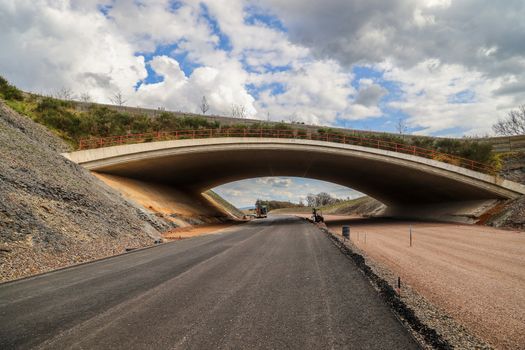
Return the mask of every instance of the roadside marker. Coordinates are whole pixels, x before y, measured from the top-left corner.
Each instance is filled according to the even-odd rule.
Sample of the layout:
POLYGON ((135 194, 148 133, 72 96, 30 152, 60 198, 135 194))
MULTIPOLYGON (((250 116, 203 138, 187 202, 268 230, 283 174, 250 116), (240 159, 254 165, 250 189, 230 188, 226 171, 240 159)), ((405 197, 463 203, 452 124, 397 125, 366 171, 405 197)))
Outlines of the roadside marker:
POLYGON ((410 224, 409 229, 410 245, 411 248, 412 246, 412 227, 410 224))

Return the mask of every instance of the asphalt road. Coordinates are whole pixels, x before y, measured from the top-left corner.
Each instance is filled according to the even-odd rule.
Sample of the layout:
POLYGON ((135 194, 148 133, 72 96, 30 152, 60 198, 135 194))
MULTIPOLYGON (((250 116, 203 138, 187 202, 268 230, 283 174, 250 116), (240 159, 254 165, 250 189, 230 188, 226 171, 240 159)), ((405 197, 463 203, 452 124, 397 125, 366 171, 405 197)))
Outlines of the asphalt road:
POLYGON ((260 220, 238 226, 223 233, 174 242, 108 259, 15 282, 0 285, 0 349, 27 348, 58 349, 68 348, 87 349, 255 349, 324 349, 328 348, 377 349, 414 349, 419 348, 353 263, 341 254, 324 234, 314 226, 299 219, 282 217, 260 220))

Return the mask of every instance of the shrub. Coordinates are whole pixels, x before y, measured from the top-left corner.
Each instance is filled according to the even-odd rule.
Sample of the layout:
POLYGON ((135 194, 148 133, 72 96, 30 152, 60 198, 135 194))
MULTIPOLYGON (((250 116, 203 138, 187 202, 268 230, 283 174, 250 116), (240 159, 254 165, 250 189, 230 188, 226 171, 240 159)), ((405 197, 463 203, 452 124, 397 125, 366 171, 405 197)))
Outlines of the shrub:
POLYGON ((296 137, 300 139, 307 139, 308 137, 307 131, 303 129, 299 129, 297 132, 297 133, 296 137))
POLYGON ((0 77, 0 92, 5 100, 16 100, 20 101, 24 99, 24 97, 22 91, 17 88, 9 83, 6 79, 1 76, 0 77))
POLYGON ((53 129, 61 131, 73 138, 79 134, 81 121, 75 114, 67 111, 54 110, 47 110, 38 117, 39 121, 43 124, 53 129))
POLYGON ((490 161, 492 154, 492 145, 488 143, 484 142, 470 141, 462 141, 461 145, 458 153, 461 157, 470 159, 478 162, 485 163, 490 161))
POLYGON ((459 166, 461 165, 461 160, 458 159, 446 154, 434 154, 432 158, 434 160, 443 162, 454 165, 459 166))
POLYGON ((496 173, 502 170, 503 168, 505 155, 504 154, 500 154, 492 153, 489 158, 489 159, 487 163, 493 168, 496 173))
POLYGON ((45 97, 39 101, 36 108, 36 111, 41 112, 45 112, 50 110, 54 110, 57 111, 62 109, 71 107, 72 106, 71 102, 69 102, 49 97, 45 97))

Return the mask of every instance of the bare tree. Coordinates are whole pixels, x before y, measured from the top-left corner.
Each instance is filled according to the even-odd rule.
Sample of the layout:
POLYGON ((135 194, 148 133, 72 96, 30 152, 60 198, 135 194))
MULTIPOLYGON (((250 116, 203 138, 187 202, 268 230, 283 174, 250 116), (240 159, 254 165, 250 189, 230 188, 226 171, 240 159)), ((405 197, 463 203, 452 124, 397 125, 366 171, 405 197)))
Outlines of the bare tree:
POLYGON ((317 204, 316 199, 316 195, 311 193, 308 193, 306 198, 306 202, 308 207, 315 207, 317 204))
POLYGON ((206 114, 210 107, 205 96, 203 96, 202 99, 200 107, 202 114, 206 114))
POLYGON ((120 91, 116 91, 110 99, 114 104, 119 106, 123 106, 127 101, 124 97, 120 91))
POLYGON ((399 118, 396 124, 396 129, 399 134, 403 134, 407 133, 408 129, 408 127, 406 123, 405 119, 401 118, 399 118))
POLYGON ((306 203, 308 207, 320 207, 340 202, 341 200, 332 196, 328 193, 324 192, 323 192, 316 194, 308 193, 306 197, 306 203))
POLYGON ((517 110, 512 110, 507 114, 507 118, 499 121, 493 125, 493 129, 496 134, 508 136, 525 134, 525 105, 520 105, 517 110))
POLYGON ((287 116, 287 118, 290 124, 296 124, 297 122, 297 116, 295 112, 291 114, 287 116))
POLYGON ((58 90, 54 93, 54 97, 58 99, 67 100, 72 100, 73 98, 73 94, 72 90, 68 88, 62 87, 62 88, 58 90))
POLYGON ((317 194, 317 205, 319 206, 323 206, 335 203, 335 198, 334 198, 329 194, 325 192, 322 192, 317 194))
POLYGON ((231 110, 232 117, 236 118, 240 118, 242 119, 246 118, 246 109, 244 105, 238 105, 232 104, 232 112, 231 110))
POLYGON ((92 101, 92 98, 90 94, 86 92, 82 93, 79 97, 79 100, 82 102, 88 103, 92 101))

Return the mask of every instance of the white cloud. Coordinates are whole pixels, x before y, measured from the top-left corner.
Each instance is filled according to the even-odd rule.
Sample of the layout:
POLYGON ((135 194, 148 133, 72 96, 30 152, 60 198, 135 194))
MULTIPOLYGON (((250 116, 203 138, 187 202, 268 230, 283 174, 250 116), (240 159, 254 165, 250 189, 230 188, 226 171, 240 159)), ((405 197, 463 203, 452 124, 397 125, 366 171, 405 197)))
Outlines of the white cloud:
POLYGON ((385 64, 380 67, 385 70, 385 78, 399 82, 405 94, 401 100, 391 102, 389 106, 401 110, 410 116, 408 120, 409 126, 423 128, 420 133, 426 134, 454 128, 465 129, 468 133, 481 135, 490 132, 490 126, 497 120, 498 116, 503 114, 514 106, 512 97, 504 95, 498 97, 494 96, 494 91, 505 84, 501 78, 488 78, 479 72, 469 70, 458 64, 443 64, 439 60, 433 59, 424 61, 408 69, 399 68, 390 64, 385 64), (466 94, 466 98, 461 97, 466 94))
POLYGON ((151 67, 156 73, 165 78, 162 82, 151 84, 142 84, 134 95, 134 101, 143 106, 155 107, 163 106, 173 110, 181 110, 193 112, 199 112, 198 105, 201 100, 202 96, 206 96, 210 106, 210 113, 221 113, 228 112, 233 104, 240 104, 246 107, 246 111, 249 116, 255 114, 254 101, 253 97, 246 92, 244 85, 247 74, 234 66, 220 70, 212 67, 200 67, 195 69, 189 77, 186 76, 175 59, 165 56, 156 56, 151 63, 151 67))
POLYGON ((257 178, 255 183, 262 184, 281 188, 286 187, 290 187, 288 186, 292 185, 293 181, 291 178, 277 177, 265 177, 261 178, 257 178))
POLYGON ((327 60, 297 63, 290 71, 253 75, 250 80, 253 84, 263 87, 268 84, 279 84, 283 90, 275 93, 270 89, 265 90, 261 93, 256 105, 262 116, 269 112, 271 116, 284 120, 302 121, 313 124, 333 124, 338 116, 350 119, 357 117, 353 112, 350 99, 355 92, 354 88, 350 85, 353 75, 343 71, 336 62, 327 60))
POLYGON ((292 177, 266 177, 239 181, 222 185, 213 189, 215 191, 232 203, 238 207, 254 206, 256 199, 288 201, 298 203, 305 200, 308 193, 315 193, 326 192, 330 194, 334 197, 343 199, 361 197, 361 193, 346 187, 322 181, 292 177))
POLYGON ((11 1, 1 0, 0 8, 0 72, 24 89, 33 91, 50 93, 62 87, 72 88, 79 93, 87 91, 98 100, 107 101, 108 91, 119 89, 125 92, 130 92, 137 81, 146 77, 143 57, 135 57, 133 47, 105 17, 91 6, 80 10, 66 1, 11 1))
POLYGON ((490 125, 525 99, 525 50, 521 43, 525 41, 525 3, 520 0, 509 0, 502 3, 469 0, 453 2, 449 0, 362 0, 321 2, 314 0, 189 0, 178 2, 167 0, 91 0, 83 1, 57 0, 0 0, 0 73, 25 90, 47 93, 66 87, 78 94, 88 92, 98 102, 109 102, 109 96, 120 89, 130 104, 197 112, 199 102, 204 94, 210 103, 212 113, 230 115, 232 103, 244 105, 248 114, 265 120, 268 112, 273 120, 298 121, 317 124, 333 124, 340 120, 362 120, 384 115, 379 103, 387 92, 380 79, 363 79, 354 87, 352 70, 356 65, 386 69, 385 77, 400 87, 401 99, 389 103, 389 107, 400 109, 407 114, 410 125, 428 133, 440 133, 452 128, 460 128, 469 133, 487 132, 490 125), (148 65, 164 81, 150 84, 145 83, 148 65), (273 16, 286 27, 284 31, 263 19, 273 16), (194 67, 193 71, 186 70, 188 61, 194 67), (450 97, 459 94, 455 100, 450 97))

